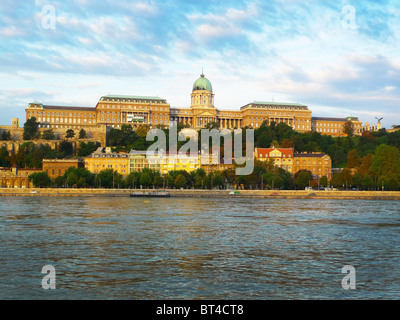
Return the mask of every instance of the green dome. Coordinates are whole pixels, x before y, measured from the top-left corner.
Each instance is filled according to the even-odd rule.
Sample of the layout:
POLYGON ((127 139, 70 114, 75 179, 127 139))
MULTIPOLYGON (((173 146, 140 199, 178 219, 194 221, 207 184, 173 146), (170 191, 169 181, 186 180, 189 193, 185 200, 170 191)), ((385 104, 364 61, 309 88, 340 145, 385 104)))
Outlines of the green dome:
POLYGON ((204 74, 201 74, 201 77, 195 81, 194 85, 193 86, 193 91, 196 90, 205 90, 212 91, 212 86, 210 82, 207 78, 205 78, 204 74))

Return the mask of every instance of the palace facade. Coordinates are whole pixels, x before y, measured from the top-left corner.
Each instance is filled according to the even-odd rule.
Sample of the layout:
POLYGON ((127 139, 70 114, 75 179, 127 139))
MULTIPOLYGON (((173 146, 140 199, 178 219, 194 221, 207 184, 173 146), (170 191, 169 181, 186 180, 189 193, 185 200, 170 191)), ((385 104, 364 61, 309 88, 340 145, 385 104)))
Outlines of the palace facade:
POLYGON ((312 111, 305 105, 294 103, 264 102, 258 101, 249 103, 237 110, 218 110, 214 104, 214 95, 211 82, 202 74, 194 83, 192 89, 189 108, 171 108, 166 99, 155 97, 137 96, 109 95, 101 97, 94 108, 86 107, 73 107, 44 105, 38 102, 30 103, 26 109, 26 120, 34 116, 43 128, 66 128, 76 129, 104 125, 115 128, 119 128, 124 124, 130 124, 134 128, 144 125, 168 127, 170 121, 176 121, 196 129, 201 129, 214 122, 218 123, 220 129, 231 129, 248 127, 256 129, 264 123, 285 123, 298 132, 308 132, 315 131, 325 134, 340 136, 344 134, 344 125, 348 120, 354 123, 355 133, 361 135, 362 131, 361 123, 356 117, 342 118, 332 118, 312 117, 312 111))

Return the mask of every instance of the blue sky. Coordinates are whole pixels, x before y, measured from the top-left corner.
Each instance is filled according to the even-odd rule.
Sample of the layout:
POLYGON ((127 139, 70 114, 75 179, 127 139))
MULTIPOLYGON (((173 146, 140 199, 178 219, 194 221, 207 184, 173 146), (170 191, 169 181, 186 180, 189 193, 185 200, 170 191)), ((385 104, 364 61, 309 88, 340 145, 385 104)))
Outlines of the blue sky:
POLYGON ((19 117, 23 125, 27 103, 35 101, 50 104, 94 107, 101 96, 111 94, 162 96, 174 107, 189 107, 192 86, 204 67, 205 76, 212 82, 216 108, 235 110, 252 101, 269 101, 296 102, 308 105, 314 116, 357 116, 364 122, 376 123, 375 117, 384 117, 383 124, 387 128, 400 123, 400 1, 331 1, 327 0, 217 1, 182 0, 104 1, 82 0, 60 1, 27 1, 0 0, 0 124, 11 124, 11 118, 19 117), (42 9, 47 5, 55 9, 55 29, 43 28, 43 21, 48 22, 49 12, 42 9), (348 11, 346 6, 351 5, 354 11, 348 11))

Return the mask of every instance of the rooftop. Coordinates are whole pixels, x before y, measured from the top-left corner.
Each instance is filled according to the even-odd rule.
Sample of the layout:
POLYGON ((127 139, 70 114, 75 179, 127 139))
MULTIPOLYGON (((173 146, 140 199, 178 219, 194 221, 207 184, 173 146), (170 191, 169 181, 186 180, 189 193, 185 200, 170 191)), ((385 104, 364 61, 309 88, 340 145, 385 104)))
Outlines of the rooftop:
POLYGON ((296 158, 300 157, 315 158, 321 158, 326 156, 330 157, 328 155, 321 153, 295 153, 294 156, 296 158))
POLYGON ((269 102, 255 101, 253 102, 248 104, 240 108, 243 109, 251 107, 264 107, 262 108, 269 107, 282 108, 288 109, 288 108, 304 110, 308 110, 308 106, 297 103, 293 103, 275 102, 269 102))
POLYGON ((150 96, 140 96, 122 95, 105 95, 107 96, 102 96, 100 99, 100 101, 106 101, 109 99, 119 99, 138 100, 150 100, 161 101, 166 102, 166 100, 162 98, 158 97, 150 96))
POLYGON ((95 109, 92 107, 84 107, 66 106, 57 106, 47 105, 43 105, 43 109, 52 110, 67 110, 84 111, 93 111, 94 113, 95 109))

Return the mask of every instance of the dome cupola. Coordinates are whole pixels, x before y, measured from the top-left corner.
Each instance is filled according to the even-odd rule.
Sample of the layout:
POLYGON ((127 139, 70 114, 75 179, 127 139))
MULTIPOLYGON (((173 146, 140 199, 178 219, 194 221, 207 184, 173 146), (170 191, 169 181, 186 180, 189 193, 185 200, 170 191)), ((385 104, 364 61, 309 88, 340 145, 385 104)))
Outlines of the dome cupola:
POLYGON ((202 73, 200 77, 195 82, 193 86, 193 91, 198 90, 205 90, 213 92, 212 91, 212 86, 210 82, 207 78, 206 79, 203 73, 202 73))

